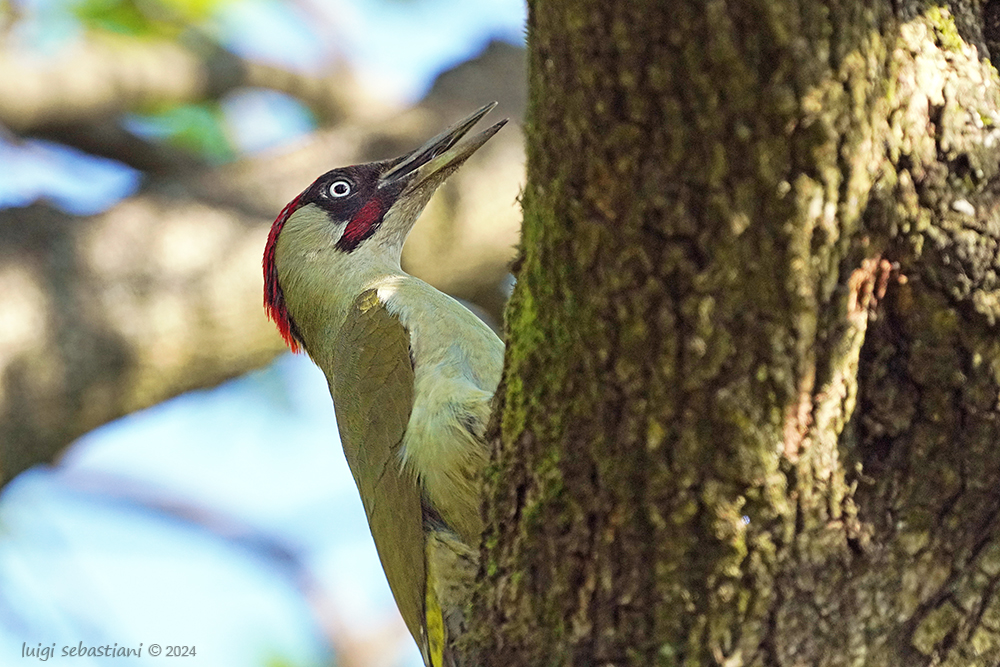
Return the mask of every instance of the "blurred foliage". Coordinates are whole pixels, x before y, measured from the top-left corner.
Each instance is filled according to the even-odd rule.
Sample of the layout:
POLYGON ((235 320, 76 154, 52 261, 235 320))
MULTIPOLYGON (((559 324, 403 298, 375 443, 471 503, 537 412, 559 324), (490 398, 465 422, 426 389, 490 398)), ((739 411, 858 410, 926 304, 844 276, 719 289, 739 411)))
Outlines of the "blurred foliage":
MULTIPOLYGON (((210 32, 202 28, 222 6, 232 0, 83 0, 73 6, 73 14, 90 34, 110 33, 128 39, 162 39, 217 43, 210 32)), ((213 163, 225 162, 235 158, 235 148, 226 135, 224 114, 216 101, 205 101, 200 103, 170 105, 133 117, 132 128, 147 137, 169 143, 192 152, 213 163)))
POLYGON ((264 663, 264 667, 299 667, 298 664, 284 657, 268 657, 264 663))
POLYGON ((92 29, 96 28, 130 36, 145 37, 175 38, 191 27, 208 19, 217 8, 229 0, 85 0, 74 6, 74 13, 84 25, 92 29))
POLYGON ((131 129, 147 137, 163 140, 197 154, 213 163, 221 163, 235 159, 235 150, 226 133, 224 112, 216 101, 207 101, 202 103, 169 105, 150 114, 136 115, 129 124, 131 129))

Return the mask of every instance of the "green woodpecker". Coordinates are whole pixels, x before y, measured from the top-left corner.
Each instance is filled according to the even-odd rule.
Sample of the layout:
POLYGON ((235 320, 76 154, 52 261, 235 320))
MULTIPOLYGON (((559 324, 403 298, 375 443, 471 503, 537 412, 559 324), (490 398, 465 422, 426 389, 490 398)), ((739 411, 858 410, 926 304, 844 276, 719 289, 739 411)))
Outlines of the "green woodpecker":
POLYGON ((503 364, 504 344, 488 326, 454 299, 400 270, 402 245, 421 212, 439 185, 505 124, 503 120, 461 144, 457 143, 496 103, 490 103, 414 151, 399 158, 336 169, 322 175, 284 208, 272 226, 264 255, 265 308, 293 352, 303 347, 326 375, 333 400, 343 447, 362 499, 379 556, 399 610, 429 667, 449 667, 464 664, 455 641, 463 630, 465 609, 478 563, 478 548, 483 527, 479 506, 480 478, 488 457, 483 435, 503 364))

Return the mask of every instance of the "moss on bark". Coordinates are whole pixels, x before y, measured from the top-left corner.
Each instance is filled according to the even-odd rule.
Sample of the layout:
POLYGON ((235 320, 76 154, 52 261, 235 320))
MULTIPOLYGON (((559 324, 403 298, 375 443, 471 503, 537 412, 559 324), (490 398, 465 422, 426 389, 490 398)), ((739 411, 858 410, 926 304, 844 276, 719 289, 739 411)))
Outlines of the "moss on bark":
POLYGON ((509 309, 507 362, 486 501, 485 583, 474 611, 474 635, 488 665, 808 665, 909 664, 969 664, 973 654, 1000 659, 990 628, 998 574, 997 518, 1000 459, 997 401, 1000 348, 994 339, 997 152, 988 140, 998 107, 993 73, 974 58, 945 9, 932 9, 903 22, 887 3, 535 1, 529 3, 528 183, 524 195, 523 261, 509 309))

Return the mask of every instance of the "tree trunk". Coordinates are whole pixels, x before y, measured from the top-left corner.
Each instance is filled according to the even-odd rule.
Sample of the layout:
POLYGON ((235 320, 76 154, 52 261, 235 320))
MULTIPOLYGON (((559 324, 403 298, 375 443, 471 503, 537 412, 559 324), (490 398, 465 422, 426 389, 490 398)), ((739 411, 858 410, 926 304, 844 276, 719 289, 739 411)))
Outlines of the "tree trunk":
POLYGON ((508 314, 507 366, 493 429, 494 455, 485 498, 488 527, 471 637, 487 665, 996 665, 1000 659, 1000 369, 998 247, 1000 240, 1000 106, 996 72, 986 63, 979 17, 960 1, 951 10, 905 2, 674 1, 535 0, 529 3, 528 184, 524 193, 523 259, 508 314))

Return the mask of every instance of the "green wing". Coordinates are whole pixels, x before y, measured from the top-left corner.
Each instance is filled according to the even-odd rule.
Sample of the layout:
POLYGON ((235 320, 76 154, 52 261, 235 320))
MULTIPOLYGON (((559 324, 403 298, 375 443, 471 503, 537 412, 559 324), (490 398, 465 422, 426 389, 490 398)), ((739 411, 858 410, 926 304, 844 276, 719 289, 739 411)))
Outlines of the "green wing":
POLYGON ((383 568, 403 619, 423 652, 427 652, 427 640, 423 633, 426 572, 420 489, 416 478, 402 469, 400 451, 413 403, 414 375, 410 356, 409 335, 397 318, 388 313, 373 290, 366 290, 355 300, 340 331, 334 352, 333 377, 330 386, 345 454, 357 484, 383 568))

